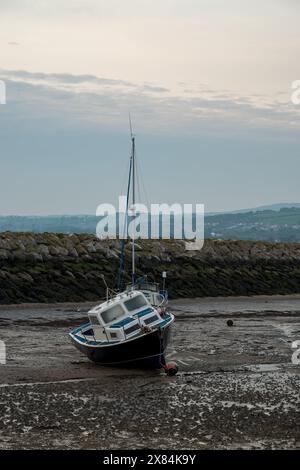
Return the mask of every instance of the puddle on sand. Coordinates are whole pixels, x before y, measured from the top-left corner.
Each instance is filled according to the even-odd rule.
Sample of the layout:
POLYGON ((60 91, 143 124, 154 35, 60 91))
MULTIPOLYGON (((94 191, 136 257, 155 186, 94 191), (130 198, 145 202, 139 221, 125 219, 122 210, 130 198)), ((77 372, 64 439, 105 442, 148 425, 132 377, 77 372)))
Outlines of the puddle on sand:
POLYGON ((280 370, 287 364, 255 364, 253 365, 249 365, 245 366, 245 369, 249 371, 260 372, 275 372, 280 370))

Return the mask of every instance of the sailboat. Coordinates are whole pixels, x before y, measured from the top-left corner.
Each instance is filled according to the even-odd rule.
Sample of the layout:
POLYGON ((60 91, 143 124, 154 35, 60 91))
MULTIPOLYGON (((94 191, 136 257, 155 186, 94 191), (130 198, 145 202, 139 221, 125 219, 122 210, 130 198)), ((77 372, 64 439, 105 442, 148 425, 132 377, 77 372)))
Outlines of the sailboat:
MULTIPOLYGON (((92 308, 88 313, 88 322, 72 330, 69 335, 76 348, 88 357, 91 361, 102 365, 164 369, 168 375, 175 375, 178 370, 176 363, 166 363, 165 354, 170 337, 171 328, 174 321, 174 316, 168 309, 168 296, 164 284, 163 289, 157 284, 149 281, 147 276, 137 279, 135 271, 135 239, 131 240, 131 268, 132 282, 123 289, 122 284, 124 269, 125 236, 123 237, 118 278, 118 290, 114 291, 106 285, 107 291, 106 300, 92 308)), ((131 150, 127 191, 127 203, 124 230, 128 230, 128 216, 130 199, 132 199, 132 207, 135 207, 136 161, 135 141, 130 122, 131 136, 131 150)), ((162 273, 165 285, 166 273, 162 273)))

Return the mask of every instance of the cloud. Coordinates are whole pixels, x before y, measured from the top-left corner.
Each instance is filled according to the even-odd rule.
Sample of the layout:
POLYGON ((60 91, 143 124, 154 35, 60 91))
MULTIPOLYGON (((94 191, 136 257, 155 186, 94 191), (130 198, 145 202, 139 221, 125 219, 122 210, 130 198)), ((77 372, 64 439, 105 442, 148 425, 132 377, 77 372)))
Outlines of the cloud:
POLYGON ((291 134, 299 132, 300 122, 299 109, 290 103, 290 97, 285 95, 275 98, 259 96, 242 96, 230 93, 225 90, 212 90, 200 85, 196 91, 186 89, 184 84, 175 92, 161 86, 150 84, 138 84, 128 81, 90 75, 80 75, 30 72, 22 70, 16 71, 0 70, 0 77, 7 82, 7 104, 1 112, 0 119, 13 126, 19 121, 33 124, 40 127, 51 121, 51 126, 74 128, 80 127, 116 130, 127 129, 128 113, 131 112, 140 132, 176 134, 180 131, 188 135, 203 133, 230 134, 256 131, 263 134, 267 129, 271 132, 291 134))
POLYGON ((126 81, 103 78, 88 74, 84 75, 76 75, 65 73, 53 73, 31 72, 23 70, 12 70, 14 71, 1 70, 0 72, 2 76, 5 76, 14 80, 19 79, 28 82, 38 80, 44 83, 51 82, 55 82, 58 84, 76 84, 88 82, 97 83, 103 85, 111 85, 134 86, 134 84, 126 81))
MULTIPOLYGON (((71 90, 70 86, 75 85, 77 86, 77 90, 80 90, 79 86, 88 87, 90 91, 94 90, 97 85, 99 90, 105 87, 118 87, 124 90, 128 89, 157 93, 165 93, 171 91, 164 87, 147 84, 138 85, 132 82, 108 78, 98 77, 94 75, 86 74, 77 75, 65 73, 50 73, 30 72, 22 70, 10 71, 4 70, 0 70, 0 75, 10 80, 39 85, 53 87, 57 89, 61 87, 67 87, 71 90)), ((80 89, 86 91, 85 87, 80 89)))

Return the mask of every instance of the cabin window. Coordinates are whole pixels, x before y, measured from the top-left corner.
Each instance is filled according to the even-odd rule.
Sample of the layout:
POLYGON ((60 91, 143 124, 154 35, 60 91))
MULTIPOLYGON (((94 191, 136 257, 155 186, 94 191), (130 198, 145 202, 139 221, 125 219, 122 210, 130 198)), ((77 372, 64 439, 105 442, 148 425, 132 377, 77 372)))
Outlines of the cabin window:
POLYGON ((124 315, 124 311, 121 305, 119 304, 118 304, 111 307, 106 310, 101 314, 103 319, 104 323, 109 323, 124 315))
POLYGON ((113 332, 111 332, 110 335, 112 339, 116 339, 117 337, 117 333, 113 332))
POLYGON ((125 301, 124 304, 129 312, 140 308, 148 305, 146 301, 142 295, 139 295, 137 296, 125 301))
POLYGON ((94 325, 99 325, 100 323, 98 318, 97 315, 91 314, 89 314, 89 318, 91 323, 94 325))

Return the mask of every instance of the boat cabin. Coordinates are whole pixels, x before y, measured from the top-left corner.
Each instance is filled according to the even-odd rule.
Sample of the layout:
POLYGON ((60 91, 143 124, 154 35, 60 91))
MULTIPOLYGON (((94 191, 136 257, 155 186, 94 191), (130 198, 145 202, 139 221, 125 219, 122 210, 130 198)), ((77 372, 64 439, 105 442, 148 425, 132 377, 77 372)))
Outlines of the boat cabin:
POLYGON ((143 332, 143 329, 156 325, 162 321, 160 314, 151 304, 143 293, 139 291, 132 291, 122 293, 94 308, 88 312, 89 319, 93 330, 93 335, 96 341, 106 341, 111 342, 124 340, 143 332))
POLYGON ((147 299, 150 303, 152 305, 156 307, 165 307, 168 302, 168 294, 166 290, 161 290, 158 283, 150 282, 146 277, 138 280, 133 284, 127 284, 127 291, 129 292, 132 290, 137 290, 143 293, 147 299))

